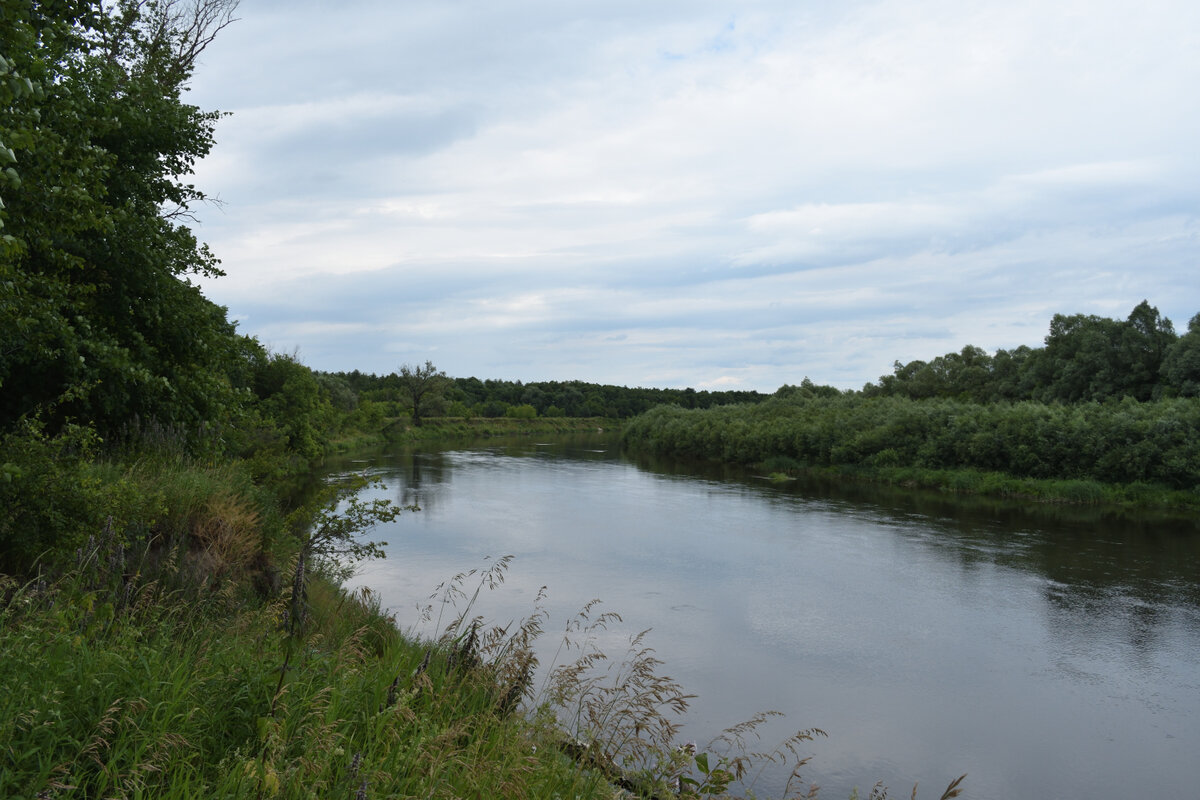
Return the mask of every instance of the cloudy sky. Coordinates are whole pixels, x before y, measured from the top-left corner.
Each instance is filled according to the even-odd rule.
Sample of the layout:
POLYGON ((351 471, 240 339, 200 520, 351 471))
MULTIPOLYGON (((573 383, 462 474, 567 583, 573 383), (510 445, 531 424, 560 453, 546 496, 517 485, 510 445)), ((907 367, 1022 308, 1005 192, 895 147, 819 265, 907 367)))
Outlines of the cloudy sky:
POLYGON ((1041 343, 1054 312, 1122 317, 1146 298, 1183 331, 1200 304, 1200 10, 1195 0, 897 0, 830 2, 811 0, 488 0, 243 0, 235 23, 205 52, 188 101, 232 114, 218 125, 216 150, 197 169, 197 183, 225 205, 203 209, 198 233, 223 261, 227 276, 203 286, 250 334, 318 369, 392 372, 402 363, 432 360, 451 375, 525 380, 584 380, 630 386, 773 389, 804 378, 853 389, 890 371, 893 360, 928 359, 971 343, 989 350, 1041 343))

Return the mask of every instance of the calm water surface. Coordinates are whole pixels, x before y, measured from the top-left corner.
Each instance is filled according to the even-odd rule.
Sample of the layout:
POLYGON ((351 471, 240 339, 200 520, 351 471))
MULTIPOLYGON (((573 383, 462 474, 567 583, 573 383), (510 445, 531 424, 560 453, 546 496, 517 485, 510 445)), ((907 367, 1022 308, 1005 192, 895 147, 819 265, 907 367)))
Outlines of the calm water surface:
MULTIPOLYGON (((385 479, 387 497, 423 508, 372 536, 389 541, 387 560, 366 565, 354 582, 374 587, 403 627, 433 636, 416 612, 440 581, 504 555, 515 555, 504 586, 482 598, 479 611, 498 624, 528 616, 540 587, 548 587, 547 660, 567 620, 593 597, 624 618, 598 642, 611 655, 621 652, 632 634, 645 629, 668 674, 697 696, 686 718, 684 737, 701 742, 758 710, 779 709, 787 719, 765 730, 770 745, 798 728, 821 727, 829 736, 811 743, 804 778, 821 785, 823 797, 845 797, 857 785, 864 796, 877 779, 905 798, 916 781, 922 797, 938 797, 948 781, 965 772, 969 799, 1200 797, 1200 538, 1193 524, 1141 521, 1084 511, 949 501, 941 496, 816 485, 775 485, 748 475, 634 461, 621 455, 613 438, 589 437, 397 451, 346 461, 339 469, 367 469, 385 479)), ((787 773, 766 775, 755 788, 764 796, 778 796, 787 773)))

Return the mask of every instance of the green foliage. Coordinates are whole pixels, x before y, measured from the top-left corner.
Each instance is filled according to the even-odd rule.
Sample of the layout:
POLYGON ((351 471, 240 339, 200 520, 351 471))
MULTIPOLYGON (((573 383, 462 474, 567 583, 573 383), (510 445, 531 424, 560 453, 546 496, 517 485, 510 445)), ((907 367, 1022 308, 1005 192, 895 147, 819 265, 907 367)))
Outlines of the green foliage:
POLYGON ((897 397, 844 397, 769 401, 755 406, 731 406, 702 411, 660 407, 626 424, 622 440, 633 449, 650 453, 721 460, 746 464, 766 462, 768 470, 784 470, 793 463, 816 467, 841 466, 882 468, 911 467, 928 470, 977 470, 1033 479, 1073 481, 1066 494, 1079 501, 1095 498, 1094 485, 1143 482, 1191 492, 1200 484, 1200 403, 1191 398, 1144 403, 1127 401, 1066 406, 1030 402, 981 404, 947 399, 915 400, 897 397))
MULTIPOLYGON (((775 391, 774 397, 785 399, 794 399, 808 397, 837 397, 842 393, 833 386, 822 386, 815 384, 810 378, 805 377, 798 386, 785 384, 775 391)), ((745 402, 744 399, 738 402, 745 402)))
POLYGON ((52 432, 72 420, 89 422, 104 437, 138 417, 196 432, 202 424, 224 426, 236 421, 239 404, 232 377, 238 365, 238 338, 223 309, 204 298, 187 276, 218 274, 217 261, 183 224, 204 195, 182 179, 211 147, 216 113, 201 111, 180 99, 200 42, 193 39, 220 27, 228 17, 200 17, 201 11, 229 5, 216 0, 197 4, 194 20, 183 4, 122 2, 100 9, 90 3, 13 2, 5 2, 0 21, 0 96, 0 158, 6 161, 0 248, 0 387, 0 429, 10 429, 24 416, 38 415, 52 432))
MULTIPOLYGON (((689 408, 707 408, 715 405, 761 402, 769 396, 753 391, 698 392, 693 389, 657 389, 596 384, 579 381, 558 382, 554 381, 524 383, 520 381, 484 380, 473 378, 445 378, 440 391, 448 405, 444 411, 449 417, 506 417, 512 407, 531 406, 539 417, 606 418, 619 419, 629 418, 660 404, 674 404, 689 408)), ((413 377, 404 380, 403 375, 376 376, 358 372, 334 373, 335 377, 345 382, 361 399, 392 400, 402 397, 411 408, 411 394, 404 381, 417 381, 416 367, 407 367, 413 377)), ((783 387, 780 391, 795 389, 824 396, 835 396, 841 393, 833 387, 817 386, 806 378, 800 387, 783 387)), ((420 416, 423 420, 432 413, 423 408, 420 416)), ((424 369, 433 369, 428 361, 424 369)))
MULTIPOLYGON (((760 768, 767 763, 791 763, 794 767, 783 795, 800 797, 791 793, 801 789, 798 785, 794 790, 792 786, 800 781, 800 769, 810 761, 800 753, 801 746, 827 735, 822 729, 814 728, 799 731, 786 739, 771 752, 756 752, 750 748, 759 738, 758 730, 769 718, 783 716, 777 712, 760 712, 748 720, 728 728, 716 737, 701 751, 689 743, 679 750, 683 764, 676 782, 680 797, 728 797, 729 786, 739 783, 753 789, 754 777, 747 774, 756 763, 760 768)), ((813 786, 803 796, 811 798, 816 797, 817 787, 813 786)))
POLYGON ((1163 360, 1161 371, 1166 389, 1166 393, 1183 397, 1200 397, 1200 314, 1196 314, 1189 322, 1188 332, 1179 338, 1168 350, 1163 360))
POLYGON ((344 379, 327 373, 315 372, 315 377, 320 386, 322 391, 336 411, 343 414, 350 414, 356 410, 358 405, 358 396, 344 379))
POLYGON ((517 419, 535 419, 538 415, 536 408, 527 403, 516 406, 510 406, 506 411, 504 416, 517 419))
POLYGON ((411 403, 411 413, 414 426, 421 426, 423 418, 434 414, 440 407, 448 380, 444 372, 437 369, 428 359, 423 366, 406 364, 401 366, 397 375, 399 384, 403 394, 411 403))
POLYGON ((242 576, 269 581, 270 552, 279 546, 285 531, 274 492, 254 482, 250 471, 240 462, 203 463, 170 448, 125 453, 121 460, 98 459, 96 438, 91 429, 72 427, 52 436, 35 423, 26 421, 15 431, 0 435, 0 573, 17 574, 56 570, 73 558, 76 551, 101 528, 107 528, 124 547, 146 549, 182 544, 201 559, 199 566, 215 577, 242 576))
POLYGON ((398 506, 383 498, 366 499, 363 490, 383 488, 382 482, 362 476, 358 476, 327 487, 308 503, 297 509, 291 516, 292 525, 304 527, 307 532, 302 538, 302 546, 307 555, 328 573, 346 578, 356 562, 371 558, 382 558, 386 542, 363 541, 362 534, 377 525, 393 521, 402 511, 419 511, 416 505, 398 506))
POLYGON ((324 455, 326 442, 334 422, 334 408, 317 375, 294 356, 268 353, 260 351, 252 363, 251 383, 258 419, 251 451, 256 459, 282 464, 290 460, 295 471, 302 471, 318 463, 324 455))
POLYGON ((1172 396, 1195 396, 1200 390, 1200 335, 1177 338, 1171 320, 1161 317, 1157 309, 1142 300, 1124 321, 1089 315, 1054 315, 1043 349, 1020 347, 1012 351, 999 350, 992 356, 972 345, 929 361, 895 362, 893 375, 882 376, 876 384, 867 384, 862 392, 869 396, 896 396, 914 399, 949 398, 982 402, 1025 400, 1073 403, 1128 398, 1143 401, 1172 396))
POLYGON ((23 573, 40 558, 61 558, 84 542, 88 534, 98 530, 111 507, 112 487, 107 487, 98 480, 90 466, 89 456, 96 442, 93 430, 70 425, 55 435, 48 435, 38 422, 26 420, 16 430, 0 435, 0 573, 23 573))

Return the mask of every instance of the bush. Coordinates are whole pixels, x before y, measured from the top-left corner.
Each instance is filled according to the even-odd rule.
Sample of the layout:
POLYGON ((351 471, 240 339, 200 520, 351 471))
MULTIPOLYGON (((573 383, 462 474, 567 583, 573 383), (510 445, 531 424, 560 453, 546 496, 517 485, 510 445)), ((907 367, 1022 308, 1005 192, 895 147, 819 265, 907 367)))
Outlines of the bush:
POLYGON ((647 453, 771 465, 777 457, 817 466, 871 467, 877 469, 915 467, 927 470, 971 470, 1003 473, 1018 479, 1079 481, 1068 486, 1068 494, 1083 501, 1095 495, 1091 484, 1118 484, 1142 481, 1188 492, 1200 484, 1200 462, 1194 443, 1200 439, 1200 400, 1174 399, 1142 403, 1131 401, 1066 405, 1032 402, 979 404, 962 400, 845 396, 772 399, 760 404, 693 410, 661 406, 634 419, 623 431, 623 442, 631 448, 647 453))
POLYGON ((537 417, 537 411, 531 404, 522 404, 515 406, 511 406, 505 410, 505 416, 509 418, 522 419, 533 419, 537 417))
POLYGON ((100 482, 90 469, 88 458, 97 441, 94 430, 68 424, 59 435, 47 436, 38 421, 23 420, 15 430, 0 437, 0 573, 25 573, 44 555, 61 556, 80 546, 90 534, 100 530, 110 509, 109 496, 114 489, 100 482))

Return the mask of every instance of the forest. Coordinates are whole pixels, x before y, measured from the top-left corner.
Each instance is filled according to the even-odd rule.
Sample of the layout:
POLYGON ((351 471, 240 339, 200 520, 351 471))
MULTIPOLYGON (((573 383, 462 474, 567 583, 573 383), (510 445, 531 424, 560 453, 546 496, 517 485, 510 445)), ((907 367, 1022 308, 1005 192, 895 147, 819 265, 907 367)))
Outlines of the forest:
MULTIPOLYGON (((627 419, 659 405, 677 405, 684 408, 707 408, 717 405, 760 402, 771 396, 754 391, 719 391, 630 387, 590 383, 578 380, 528 382, 470 378, 447 378, 439 388, 435 403, 436 415, 452 417, 603 417, 613 419, 627 419)), ((353 372, 319 373, 320 378, 349 405, 356 406, 362 403, 384 403, 391 417, 411 412, 411 396, 405 387, 403 377, 396 373, 381 376, 353 372)))
MULTIPOLYGON (((973 344, 927 361, 895 362, 893 372, 855 391, 820 385, 805 377, 795 385, 785 384, 770 394, 749 390, 717 391, 631 387, 571 381, 523 382, 511 380, 447 377, 432 406, 433 415, 453 417, 558 416, 628 419, 660 405, 691 409, 764 402, 770 398, 859 396, 957 400, 978 403, 1027 401, 1049 403, 1100 402, 1128 398, 1141 402, 1200 396, 1200 313, 1192 318, 1184 335, 1176 335, 1173 323, 1143 299, 1123 321, 1084 314, 1054 315, 1042 347, 1023 346, 990 354, 973 344)), ((389 417, 411 412, 411 401, 402 376, 395 372, 381 376, 356 371, 318 374, 328 393, 347 409, 362 403, 381 404, 389 417)))

